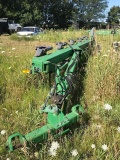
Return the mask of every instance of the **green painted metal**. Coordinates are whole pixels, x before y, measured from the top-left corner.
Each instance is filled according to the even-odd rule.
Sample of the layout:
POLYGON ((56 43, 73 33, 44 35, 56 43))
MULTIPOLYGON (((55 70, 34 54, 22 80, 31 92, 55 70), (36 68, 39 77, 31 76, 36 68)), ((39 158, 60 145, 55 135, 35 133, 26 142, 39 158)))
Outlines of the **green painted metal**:
MULTIPOLYGON (((96 35, 111 35, 114 34, 112 35, 116 34, 120 34, 120 30, 110 29, 103 29, 99 30, 96 30, 96 35)), ((87 31, 90 32, 90 31, 91 30, 87 31)))
POLYGON ((9 147, 9 151, 13 151, 15 148, 15 146, 11 143, 13 142, 15 137, 19 139, 20 143, 23 144, 24 142, 24 136, 23 138, 22 134, 18 133, 17 133, 10 135, 8 138, 8 139, 6 143, 6 147, 9 147))
POLYGON ((96 31, 97 35, 107 35, 111 34, 111 30, 98 30, 96 31))
POLYGON ((70 129, 69 128, 70 126, 78 121, 79 113, 83 113, 84 111, 82 107, 83 106, 77 105, 73 107, 71 112, 69 114, 65 115, 59 110, 59 114, 54 114, 54 115, 51 113, 48 114, 47 123, 47 125, 44 125, 44 126, 33 131, 23 136, 22 134, 18 133, 16 133, 8 137, 8 139, 6 143, 6 146, 9 150, 11 152, 15 149, 16 149, 22 146, 29 146, 29 144, 33 144, 37 143, 42 142, 48 139, 48 137, 50 134, 55 137, 61 136, 62 135, 68 132, 69 132, 70 129), (13 144, 15 140, 15 138, 18 138, 19 142, 19 144, 15 145, 13 144))
POLYGON ((85 63, 88 57, 87 52, 85 52, 93 42, 94 40, 92 36, 92 38, 82 39, 82 41, 77 43, 73 45, 69 45, 69 47, 59 50, 51 54, 38 57, 34 57, 32 61, 32 73, 39 72, 47 73, 52 72, 56 72, 55 79, 55 83, 48 94, 44 104, 41 106, 40 113, 47 113, 47 124, 42 127, 35 130, 25 135, 19 134, 21 133, 16 133, 12 135, 9 136, 6 145, 10 152, 22 145, 22 146, 27 145, 27 146, 32 143, 40 143, 48 139, 49 135, 52 135, 53 137, 57 137, 62 135, 70 131, 70 126, 75 123, 79 121, 80 114, 83 114, 84 110, 82 106, 79 104, 72 106, 70 114, 66 112, 67 103, 69 99, 69 95, 73 93, 74 87, 73 80, 76 69, 76 68, 81 66, 81 64, 85 63), (14 139, 16 139, 17 137, 20 144, 21 145, 16 145, 14 139), (49 102, 49 100, 53 100, 53 103, 49 102), (60 72, 64 69, 64 73, 60 72), (66 60, 64 63, 62 61, 66 60))
POLYGON ((118 30, 114 30, 110 29, 111 30, 97 30, 96 33, 98 35, 109 35, 116 34, 120 34, 120 32, 118 30))
POLYGON ((90 42, 92 42, 92 40, 88 39, 89 40, 84 40, 81 42, 75 43, 77 44, 72 45, 72 47, 70 47, 70 46, 61 50, 58 50, 51 54, 48 54, 44 56, 38 57, 34 57, 32 61, 32 73, 34 74, 36 72, 42 72, 44 73, 55 72, 55 64, 57 64, 68 58, 73 55, 75 49, 79 49, 84 50, 88 47, 89 47, 90 42))

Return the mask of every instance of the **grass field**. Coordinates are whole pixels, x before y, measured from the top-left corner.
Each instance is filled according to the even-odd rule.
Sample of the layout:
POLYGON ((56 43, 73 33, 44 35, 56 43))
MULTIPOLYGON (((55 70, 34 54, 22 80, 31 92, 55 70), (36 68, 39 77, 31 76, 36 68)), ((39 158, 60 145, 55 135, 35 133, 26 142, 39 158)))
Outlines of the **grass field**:
POLYGON ((16 35, 9 36, 5 35, 0 36, 0 133, 0 159, 3 160, 71 160, 120 160, 120 47, 117 52, 112 46, 112 41, 120 41, 120 34, 112 35, 113 34, 105 35, 98 35, 96 41, 96 45, 100 45, 100 51, 95 47, 88 61, 86 68, 86 73, 83 81, 84 87, 83 93, 80 98, 80 102, 85 109, 85 113, 80 120, 80 125, 70 134, 60 138, 56 141, 57 151, 50 154, 51 143, 55 141, 52 137, 48 142, 45 142, 41 148, 33 147, 35 148, 23 148, 10 153, 9 154, 5 148, 5 144, 9 135, 18 132, 22 133, 23 135, 45 124, 46 120, 46 116, 41 115, 38 111, 41 104, 43 104, 46 97, 49 91, 49 84, 42 85, 40 82, 37 87, 34 85, 36 82, 32 75, 23 74, 22 70, 30 68, 32 59, 35 53, 35 47, 42 45, 53 46, 53 51, 56 50, 56 42, 63 41, 61 42, 66 42, 70 39, 76 39, 85 35, 88 35, 88 32, 84 30, 79 30, 75 31, 48 31, 44 34, 41 34, 36 37, 28 38, 17 38, 16 35))

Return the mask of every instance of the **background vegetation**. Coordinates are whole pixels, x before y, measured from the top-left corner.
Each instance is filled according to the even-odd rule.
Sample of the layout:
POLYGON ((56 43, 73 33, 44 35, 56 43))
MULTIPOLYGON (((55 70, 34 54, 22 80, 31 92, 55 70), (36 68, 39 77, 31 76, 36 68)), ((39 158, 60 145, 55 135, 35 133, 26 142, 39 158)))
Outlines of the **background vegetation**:
POLYGON ((35 52, 35 47, 41 45, 52 45, 54 49, 53 51, 57 49, 55 43, 62 40, 64 42, 72 38, 76 39, 84 35, 88 35, 88 31, 82 30, 69 31, 47 31, 46 34, 40 34, 36 37, 19 39, 14 35, 10 36, 2 35, 0 41, 0 104, 1 102, 0 109, 0 159, 3 160, 35 160, 39 159, 44 160, 78 160, 119 160, 120 154, 120 115, 119 117, 120 109, 120 51, 116 51, 111 47, 113 41, 120 41, 120 37, 119 34, 114 35, 97 35, 97 45, 99 44, 101 48, 99 53, 96 47, 89 59, 86 69, 86 75, 84 79, 84 93, 80 100, 86 112, 80 120, 79 125, 72 133, 57 140, 60 146, 57 151, 57 155, 52 157, 49 153, 50 145, 53 140, 52 138, 41 147, 43 148, 36 148, 38 147, 17 150, 12 153, 8 153, 5 148, 6 141, 9 135, 15 132, 21 132, 23 135, 41 126, 46 123, 46 117, 38 113, 41 103, 42 105, 50 89, 47 83, 44 85, 38 82, 37 88, 34 84, 37 79, 34 79, 32 75, 26 75, 22 73, 22 69, 29 69, 35 52), (78 154, 74 157, 71 151, 76 149, 78 154), (112 107, 108 109, 104 106, 107 104, 112 107))
MULTIPOLYGON (((62 1, 56 0, 34 0, 34 2, 31 0, 23 0, 25 1, 19 0, 12 0, 12 4, 10 0, 0 0, 0 18, 7 18, 10 20, 15 20, 18 24, 19 22, 22 26, 31 25, 36 25, 40 27, 47 28, 60 28, 64 29, 70 27, 73 23, 76 28, 87 26, 85 27, 90 27, 90 24, 94 22, 98 22, 103 20, 107 15, 105 15, 105 11, 107 8, 107 0, 60 0, 62 1)), ((120 7, 118 6, 114 6, 113 10, 112 7, 108 16, 108 21, 110 25, 113 24, 111 25, 119 24, 120 12, 120 7)))

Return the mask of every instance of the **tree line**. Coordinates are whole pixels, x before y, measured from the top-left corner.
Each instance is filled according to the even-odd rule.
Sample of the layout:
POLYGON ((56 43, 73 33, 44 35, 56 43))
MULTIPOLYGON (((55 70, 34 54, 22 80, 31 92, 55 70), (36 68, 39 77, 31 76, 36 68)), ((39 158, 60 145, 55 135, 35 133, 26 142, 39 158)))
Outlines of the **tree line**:
MULTIPOLYGON (((0 18, 4 18, 13 19, 17 22, 24 26, 29 25, 34 25, 39 26, 45 28, 45 27, 52 28, 56 27, 57 28, 63 28, 63 29, 67 28, 73 24, 77 24, 79 28, 80 27, 83 27, 86 23, 88 26, 91 22, 95 22, 101 19, 105 18, 105 11, 108 6, 107 1, 107 0, 56 0, 23 0, 11 0, 13 1, 7 0, 0 0, 0 18)), ((108 22, 111 22, 110 18, 112 14, 110 14, 108 18, 108 22)))

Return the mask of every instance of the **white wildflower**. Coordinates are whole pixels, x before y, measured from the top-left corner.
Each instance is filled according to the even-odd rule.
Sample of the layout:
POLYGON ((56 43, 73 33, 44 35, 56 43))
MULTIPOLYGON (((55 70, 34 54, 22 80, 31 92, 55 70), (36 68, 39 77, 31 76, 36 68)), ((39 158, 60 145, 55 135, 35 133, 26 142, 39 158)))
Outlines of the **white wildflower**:
POLYGON ((56 151, 56 148, 55 150, 53 146, 51 146, 49 150, 49 152, 56 151))
POLYGON ((104 109, 109 111, 110 110, 112 109, 112 106, 108 104, 105 104, 104 107, 104 109))
POLYGON ((102 144, 102 148, 104 151, 108 150, 108 148, 106 144, 104 144, 103 146, 102 144))
POLYGON ((56 151, 60 146, 58 142, 56 141, 57 142, 53 141, 50 148, 49 152, 51 156, 56 156, 57 152, 56 151))
POLYGON ((49 152, 52 157, 56 156, 57 153, 56 150, 51 150, 53 151, 49 150, 49 152))
POLYGON ((120 127, 118 127, 117 130, 120 134, 120 127))
POLYGON ((34 155, 36 158, 39 158, 39 153, 37 152, 35 152, 34 155))
POLYGON ((99 129, 101 128, 101 125, 99 125, 95 126, 99 129))
POLYGON ((91 147, 92 149, 96 148, 95 144, 92 144, 91 147))
POLYGON ((25 152, 31 148, 28 147, 25 147, 21 148, 21 151, 25 152))
POLYGON ((11 160, 11 158, 7 158, 6 160, 11 160))
POLYGON ((6 111, 8 111, 6 108, 2 108, 6 111))
POLYGON ((113 51, 114 52, 116 52, 114 48, 113 51))
POLYGON ((107 57, 109 55, 105 54, 104 53, 103 57, 107 57))
POLYGON ((71 151, 72 155, 73 157, 74 155, 74 157, 78 155, 78 151, 75 149, 71 151))
POLYGON ((6 132, 6 130, 2 130, 1 133, 1 135, 4 135, 6 132))
POLYGON ((1 53, 5 53, 5 51, 1 51, 1 53))
POLYGON ((15 48, 12 48, 12 50, 15 50, 15 48))
POLYGON ((57 141, 55 142, 53 141, 51 145, 51 147, 53 150, 57 150, 60 146, 58 142, 57 141))
POLYGON ((18 114, 18 111, 15 111, 16 114, 18 114))
POLYGON ((7 68, 10 69, 11 69, 11 67, 7 68))

